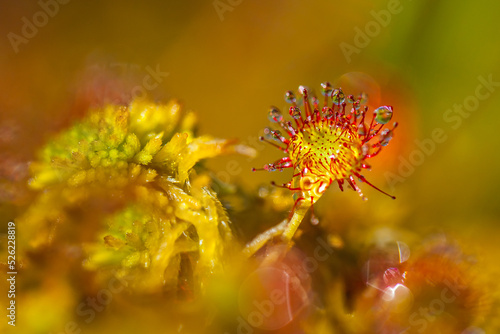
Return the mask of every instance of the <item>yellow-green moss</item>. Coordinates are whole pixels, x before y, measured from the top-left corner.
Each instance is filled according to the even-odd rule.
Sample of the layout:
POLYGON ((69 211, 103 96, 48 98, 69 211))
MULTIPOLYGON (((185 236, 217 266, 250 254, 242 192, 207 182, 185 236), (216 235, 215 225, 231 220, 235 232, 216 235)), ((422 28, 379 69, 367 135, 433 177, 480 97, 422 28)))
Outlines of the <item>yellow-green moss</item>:
POLYGON ((210 187, 211 181, 207 175, 194 173, 193 168, 199 160, 242 149, 230 142, 205 136, 194 137, 195 117, 193 113, 182 114, 180 105, 174 100, 165 105, 135 100, 129 107, 109 105, 101 109, 91 111, 89 115, 48 142, 31 166, 30 187, 41 191, 24 216, 19 219, 24 243, 33 248, 58 244, 75 245, 83 250, 83 262, 86 269, 99 271, 105 278, 112 274, 132 278, 128 282, 131 288, 145 292, 177 288, 180 273, 184 272, 182 280, 190 282, 192 289, 206 277, 221 267, 224 252, 231 239, 227 215, 210 187), (190 263, 191 269, 182 271, 183 263, 190 263))

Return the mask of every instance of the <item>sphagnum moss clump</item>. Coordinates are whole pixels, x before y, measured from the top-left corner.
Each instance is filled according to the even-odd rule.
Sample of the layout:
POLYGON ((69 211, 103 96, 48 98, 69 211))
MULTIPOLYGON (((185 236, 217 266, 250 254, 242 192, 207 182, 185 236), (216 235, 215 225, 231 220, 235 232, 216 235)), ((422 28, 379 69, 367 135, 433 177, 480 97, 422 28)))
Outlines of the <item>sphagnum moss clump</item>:
POLYGON ((252 154, 251 150, 228 141, 205 136, 196 137, 193 132, 196 121, 193 112, 183 113, 178 102, 172 101, 165 105, 142 101, 133 101, 128 107, 111 105, 93 111, 86 117, 48 142, 31 165, 30 187, 41 191, 20 221, 24 242, 33 249, 57 244, 82 246, 84 266, 108 277, 112 275, 133 278, 127 282, 134 290, 146 292, 178 288, 187 282, 193 290, 209 274, 221 268, 224 253, 232 238, 225 211, 210 187, 211 179, 204 173, 197 174, 193 168, 200 160, 231 152, 252 154))

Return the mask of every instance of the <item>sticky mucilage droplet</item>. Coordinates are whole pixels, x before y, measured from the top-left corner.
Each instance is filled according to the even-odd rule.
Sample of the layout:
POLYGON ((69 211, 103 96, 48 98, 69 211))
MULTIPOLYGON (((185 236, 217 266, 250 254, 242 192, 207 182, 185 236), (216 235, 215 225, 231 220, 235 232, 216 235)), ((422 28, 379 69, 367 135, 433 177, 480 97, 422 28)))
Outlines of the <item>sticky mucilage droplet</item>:
POLYGON ((283 116, 280 110, 276 107, 272 106, 269 111, 269 115, 268 116, 270 121, 277 123, 279 123, 283 121, 283 116))
POLYGON ((387 124, 392 118, 393 110, 392 106, 381 106, 374 111, 375 115, 375 121, 380 124, 387 124))
POLYGON ((286 92, 285 93, 285 101, 288 103, 292 103, 296 102, 296 98, 294 93, 292 91, 288 91, 286 92))
POLYGON ((335 105, 339 105, 343 103, 345 100, 345 95, 341 88, 334 90, 332 96, 333 102, 335 105))

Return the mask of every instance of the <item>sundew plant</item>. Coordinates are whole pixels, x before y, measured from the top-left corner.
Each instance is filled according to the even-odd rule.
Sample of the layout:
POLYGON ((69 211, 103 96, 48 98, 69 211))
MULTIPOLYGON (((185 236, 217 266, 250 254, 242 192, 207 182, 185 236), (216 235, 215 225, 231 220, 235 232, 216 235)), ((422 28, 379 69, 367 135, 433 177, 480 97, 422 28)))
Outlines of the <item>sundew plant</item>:
POLYGON ((499 206, 496 199, 500 179, 495 130, 500 121, 500 43, 495 43, 500 26, 500 1, 286 1, 196 0, 94 1, 42 0, 0 2, 0 213, 0 334, 166 334, 395 334, 500 334, 499 206))

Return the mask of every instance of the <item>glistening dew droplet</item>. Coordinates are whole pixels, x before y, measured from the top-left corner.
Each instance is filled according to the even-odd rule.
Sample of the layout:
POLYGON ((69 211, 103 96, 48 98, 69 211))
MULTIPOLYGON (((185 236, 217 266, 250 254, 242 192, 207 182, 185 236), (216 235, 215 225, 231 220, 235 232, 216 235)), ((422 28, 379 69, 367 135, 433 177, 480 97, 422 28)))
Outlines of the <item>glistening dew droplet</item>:
POLYGON ((295 95, 292 91, 289 91, 285 92, 285 101, 289 103, 297 102, 296 101, 295 95))
POLYGON ((358 102, 359 100, 360 104, 366 104, 368 101, 368 96, 365 92, 361 92, 358 97, 358 102))
POLYGON ((280 131, 278 130, 272 130, 271 133, 274 139, 281 142, 282 135, 280 131))
POLYGON ((269 118, 272 122, 279 123, 283 121, 283 116, 280 110, 276 107, 272 106, 269 111, 269 118))
POLYGON ((272 128, 266 127, 263 132, 264 132, 264 138, 268 140, 272 140, 273 138, 272 131, 274 130, 270 129, 272 128))
POLYGON ((330 83, 328 82, 323 82, 325 83, 321 83, 322 89, 322 95, 325 96, 330 96, 333 89, 330 83))
POLYGON ((299 107, 295 106, 296 107, 291 106, 293 107, 290 107, 290 111, 289 112, 291 116, 295 119, 297 119, 301 117, 301 113, 299 107))
POLYGON ((375 115, 375 121, 380 124, 387 124, 392 118, 393 111, 391 106, 381 106, 374 111, 375 115))
POLYGON ((359 101, 355 101, 352 105, 352 109, 353 109, 356 116, 361 116, 361 112, 362 112, 360 107, 360 103, 359 101))
POLYGON ((392 131, 389 129, 386 128, 382 130, 380 134, 380 145, 383 146, 387 146, 392 138, 393 136, 392 131))
POLYGON ((345 100, 345 95, 342 90, 342 89, 338 88, 340 89, 335 89, 332 95, 333 103, 337 105, 338 105, 342 104, 345 100))
POLYGON ((334 114, 332 108, 328 107, 323 107, 322 109, 323 115, 326 119, 330 119, 332 118, 334 114))

